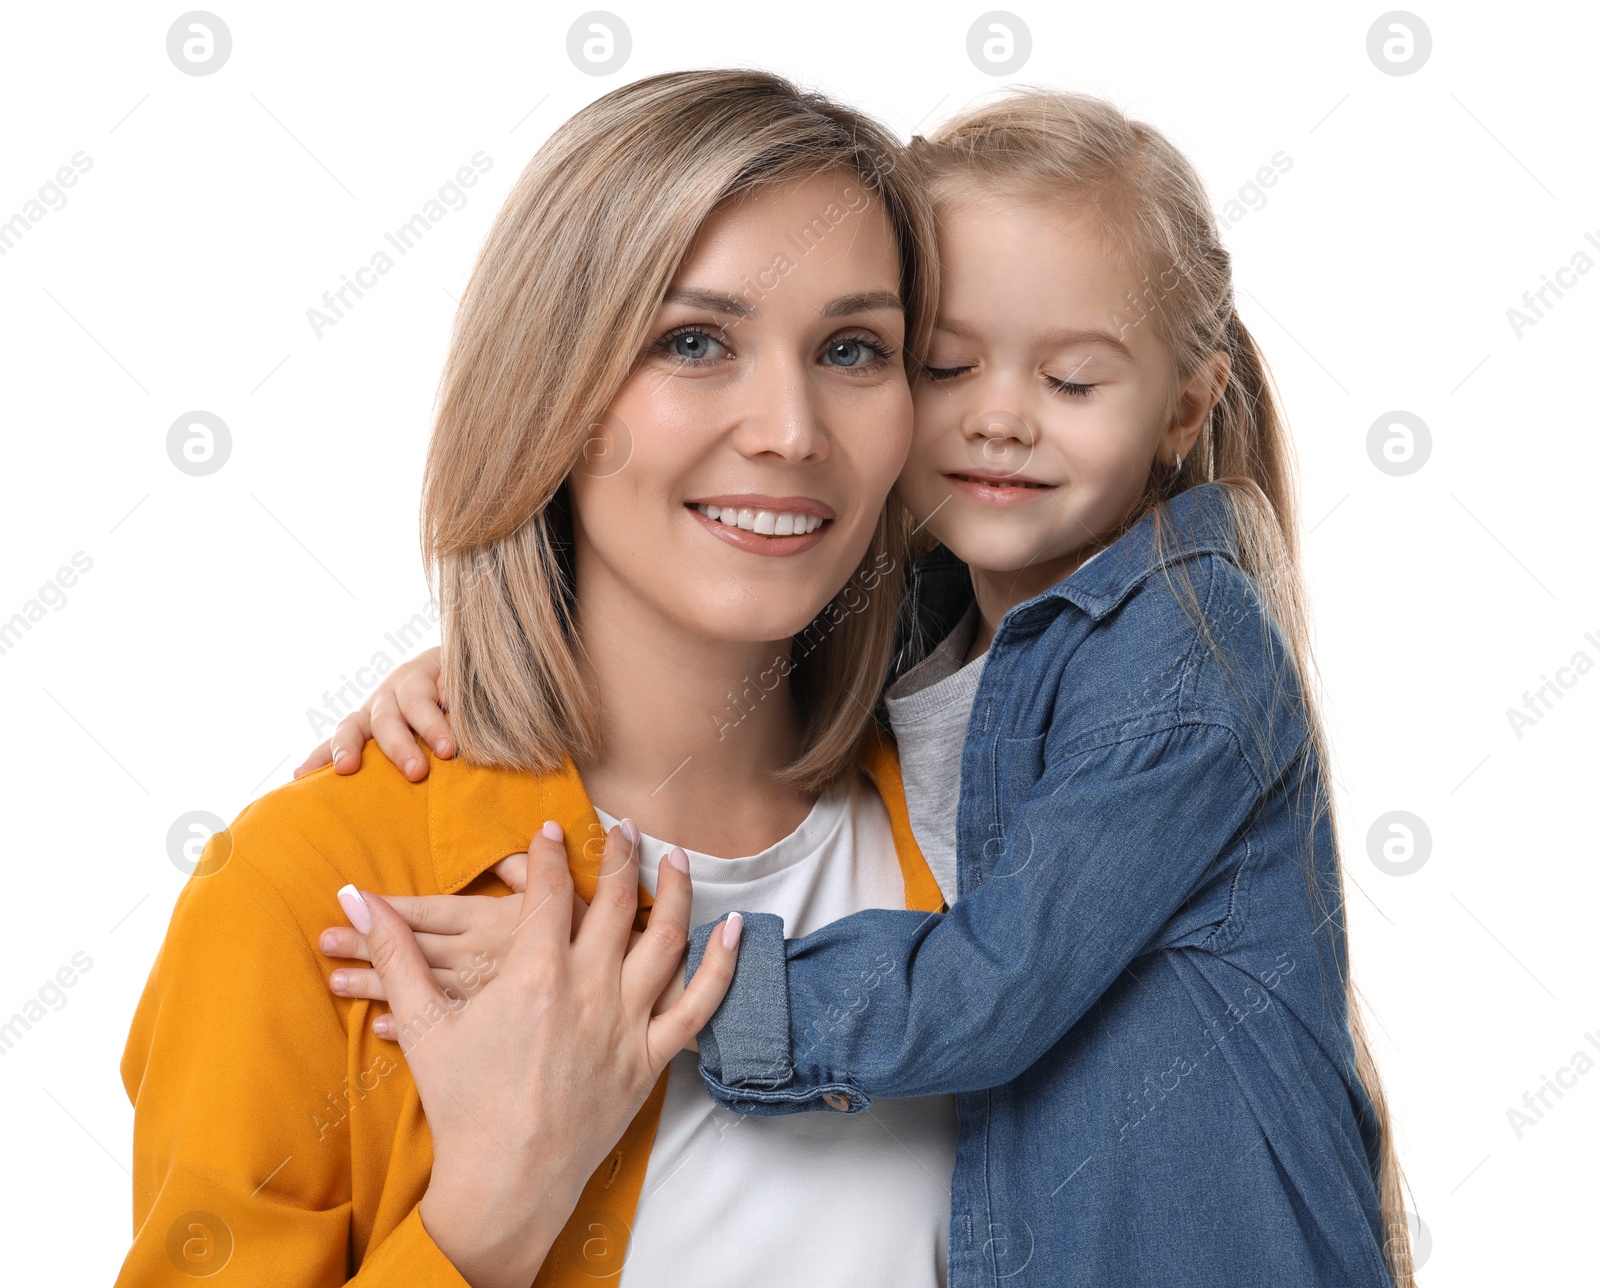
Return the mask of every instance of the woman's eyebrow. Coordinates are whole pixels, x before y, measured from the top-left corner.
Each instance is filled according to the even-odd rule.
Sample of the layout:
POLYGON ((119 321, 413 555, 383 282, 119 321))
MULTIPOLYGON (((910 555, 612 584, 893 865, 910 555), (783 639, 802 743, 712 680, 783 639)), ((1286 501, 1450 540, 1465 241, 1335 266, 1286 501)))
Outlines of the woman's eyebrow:
POLYGON ((820 315, 825 318, 835 318, 859 312, 872 312, 878 310, 904 311, 904 305, 896 292, 879 290, 855 293, 839 297, 831 302, 821 310, 820 315))
MULTIPOLYGON (((747 318, 758 313, 755 305, 743 297, 692 287, 672 287, 663 296, 663 303, 679 303, 741 318, 747 318)), ((879 290, 856 292, 838 297, 818 311, 822 318, 833 318, 882 309, 903 312, 903 304, 896 292, 879 290)))

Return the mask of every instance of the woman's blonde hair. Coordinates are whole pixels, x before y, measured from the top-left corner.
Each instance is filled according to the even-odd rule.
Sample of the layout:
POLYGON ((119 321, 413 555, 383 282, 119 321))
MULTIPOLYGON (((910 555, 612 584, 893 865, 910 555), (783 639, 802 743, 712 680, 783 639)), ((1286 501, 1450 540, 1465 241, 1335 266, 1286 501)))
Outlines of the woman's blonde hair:
MULTIPOLYGON (((1293 448, 1261 352, 1236 311, 1231 263, 1203 184, 1187 158, 1163 134, 1094 96, 1024 86, 947 123, 929 138, 915 137, 909 147, 939 213, 962 201, 1012 198, 1070 204, 1093 212, 1102 231, 1140 273, 1140 289, 1127 297, 1112 324, 1119 327, 1149 325, 1174 358, 1173 390, 1220 351, 1231 367, 1224 391, 1178 471, 1154 461, 1142 495, 1108 541, 1151 513, 1160 534, 1162 503, 1187 488, 1213 481, 1229 487, 1243 568, 1260 586, 1267 609, 1289 642, 1301 681, 1316 769, 1307 785, 1319 815, 1332 824, 1325 779, 1326 740, 1309 678, 1314 675, 1305 589, 1300 566, 1293 448)), ((1358 1075, 1373 1109, 1379 1139, 1378 1192, 1385 1232, 1385 1255, 1397 1288, 1410 1288, 1415 1283, 1402 1175, 1392 1141, 1390 1114, 1363 1026, 1358 996, 1346 972, 1344 984, 1358 1075)), ((1323 898, 1307 865, 1314 905, 1323 898)))
MULTIPOLYGON (((659 304, 702 223, 722 202, 761 187, 843 169, 880 202, 897 239, 908 365, 919 361, 928 341, 937 294, 937 262, 931 207, 898 142, 873 119, 774 75, 752 70, 702 70, 658 75, 618 88, 577 112, 558 128, 531 159, 493 222, 456 316, 426 464, 421 513, 423 555, 441 612, 443 675, 460 754, 476 763, 548 771, 569 755, 581 765, 601 752, 597 710, 575 629, 571 518, 564 482, 589 452, 618 450, 604 413, 644 349, 659 304)), ((792 677, 804 724, 800 753, 782 775, 797 786, 818 789, 848 770, 887 665, 904 569, 901 514, 891 499, 856 575, 805 630, 792 677)))

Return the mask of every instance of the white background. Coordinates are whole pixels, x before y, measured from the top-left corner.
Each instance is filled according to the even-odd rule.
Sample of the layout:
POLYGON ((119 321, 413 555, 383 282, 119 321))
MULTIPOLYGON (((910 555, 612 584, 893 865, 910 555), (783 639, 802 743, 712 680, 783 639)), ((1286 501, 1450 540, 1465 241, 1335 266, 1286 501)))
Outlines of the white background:
MULTIPOLYGON (((592 77, 568 59, 566 35, 581 6, 217 3, 234 45, 220 71, 192 77, 168 60, 165 37, 182 7, 10 5, 0 17, 0 220, 11 219, 80 150, 93 167, 0 258, 1 621, 24 607, 77 551, 93 565, 0 660, 8 913, 0 947, 0 1021, 82 950, 94 965, 1 1059, 6 1280, 109 1283, 129 1240, 131 1112, 117 1069, 129 1021, 184 876, 168 856, 168 828, 192 809, 228 818, 288 775, 317 738, 307 712, 374 655, 426 603, 415 521, 430 406, 454 310, 479 242, 516 174, 557 122, 626 79, 697 65, 761 65, 861 105, 908 137, 997 86, 965 52, 979 4, 616 5, 634 43, 621 71, 592 77), (305 316, 480 149, 494 165, 469 198, 319 339, 305 316), (168 427, 197 408, 222 417, 233 439, 224 468, 192 478, 168 460, 168 427)), ((1230 232, 1245 316, 1274 363, 1301 455, 1307 551, 1344 827, 1352 941, 1425 1237, 1423 1283, 1593 1282, 1600 1068, 1586 1074, 1518 1135, 1506 1113, 1600 1034, 1594 934, 1597 671, 1518 738, 1505 713, 1579 651, 1600 663, 1594 495, 1600 461, 1592 387, 1600 272, 1590 273, 1518 338, 1505 314, 1600 232, 1595 74, 1600 28, 1594 6, 1415 4, 1434 42, 1426 65, 1404 77, 1379 71, 1365 45, 1380 4, 1017 5, 1034 43, 1020 79, 1099 92, 1169 132, 1196 161, 1220 206, 1281 150, 1293 166, 1230 232), (1422 417, 1433 438, 1424 467, 1396 478, 1368 459, 1368 427, 1397 408, 1422 417), (1368 829, 1394 809, 1424 820, 1432 851, 1413 875, 1385 873, 1368 855, 1368 829)))

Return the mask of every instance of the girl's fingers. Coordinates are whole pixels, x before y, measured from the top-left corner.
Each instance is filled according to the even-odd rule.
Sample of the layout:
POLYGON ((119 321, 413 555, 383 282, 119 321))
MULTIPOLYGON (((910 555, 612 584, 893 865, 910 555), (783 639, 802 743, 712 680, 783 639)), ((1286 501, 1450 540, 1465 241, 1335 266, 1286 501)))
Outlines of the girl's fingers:
POLYGON ((674 975, 681 971, 684 963, 692 908, 692 891, 687 858, 679 847, 673 846, 659 868, 655 898, 648 915, 647 928, 630 947, 623 964, 622 985, 625 999, 638 1009, 648 1009, 660 995, 674 975))
MULTIPOLYGON (((375 970, 368 968, 341 968, 332 973, 328 981, 329 990, 338 996, 379 1001, 388 1001, 381 978, 375 970)), ((459 1004, 468 1000, 491 976, 486 973, 434 968, 431 975, 445 997, 459 1004)))
POLYGON ((312 751, 301 765, 294 770, 293 775, 296 779, 330 763, 332 758, 330 741, 325 741, 316 747, 312 751))
POLYGON ((577 946, 587 945, 620 961, 626 951, 638 906, 638 853, 639 831, 631 819, 624 818, 606 834, 594 897, 582 920, 577 946))
POLYGON ((342 774, 354 773, 361 767, 362 751, 366 741, 372 735, 367 711, 363 708, 352 713, 341 720, 330 739, 331 757, 337 773, 342 774))
MULTIPOLYGON (((440 935, 414 932, 414 938, 429 967, 448 970, 466 970, 474 960, 474 949, 464 935, 440 935)), ((365 939, 349 927, 330 927, 319 936, 318 945, 325 956, 347 960, 371 961, 369 947, 365 939)))
POLYGON ((497 862, 492 869, 513 893, 524 893, 526 886, 528 856, 525 852, 510 855, 497 862))
POLYGON ((399 676, 394 690, 399 710, 411 727, 443 759, 454 755, 454 741, 448 720, 439 702, 439 676, 423 666, 399 676))
POLYGON ((369 700, 361 715, 370 714, 371 735, 385 756, 400 769, 406 778, 414 782, 426 777, 428 770, 426 758, 416 743, 415 736, 391 691, 387 689, 379 689, 369 700))
POLYGON ((732 981, 742 927, 742 916, 735 911, 710 936, 700 965, 679 999, 661 1014, 650 1019, 646 1039, 651 1068, 657 1073, 700 1032, 721 1003, 732 981))

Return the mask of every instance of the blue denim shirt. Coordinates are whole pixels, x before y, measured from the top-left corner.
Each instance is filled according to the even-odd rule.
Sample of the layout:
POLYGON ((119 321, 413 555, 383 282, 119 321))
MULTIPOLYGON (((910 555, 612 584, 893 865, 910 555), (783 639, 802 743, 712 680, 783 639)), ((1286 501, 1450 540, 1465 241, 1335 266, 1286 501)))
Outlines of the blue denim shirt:
MULTIPOLYGON (((958 1092, 959 1136, 951 1200, 950 1287, 1388 1285, 1376 1183, 1376 1119, 1356 1075, 1346 1007, 1346 937, 1332 831, 1292 654, 1239 562, 1227 489, 1212 483, 1186 491, 1136 525, 1088 566, 1004 615, 988 655, 963 750, 958 825, 958 902, 945 914, 868 909, 787 943, 778 917, 749 913, 734 987, 700 1040, 702 1078, 718 1103, 745 1114, 867 1110, 875 1098, 958 1092)), ((923 645, 971 599, 965 569, 939 553, 917 566, 912 594, 923 645)), ((691 936, 691 974, 712 927, 691 936)))

